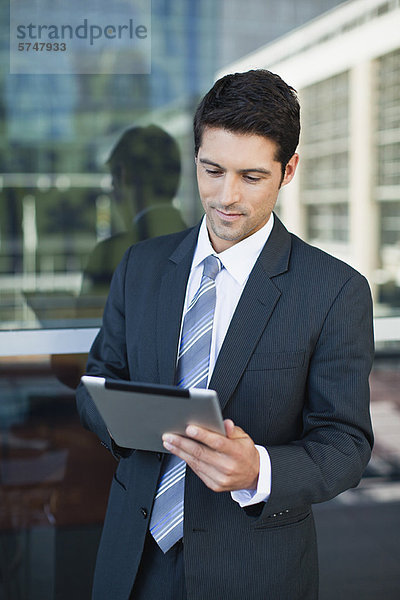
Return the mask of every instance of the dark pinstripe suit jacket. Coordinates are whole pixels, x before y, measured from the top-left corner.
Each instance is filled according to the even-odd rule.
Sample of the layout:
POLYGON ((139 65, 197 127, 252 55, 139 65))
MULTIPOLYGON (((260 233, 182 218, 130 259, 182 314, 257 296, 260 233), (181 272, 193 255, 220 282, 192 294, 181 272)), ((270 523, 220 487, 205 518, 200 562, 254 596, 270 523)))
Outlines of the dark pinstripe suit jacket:
MULTIPOLYGON (((225 493, 213 493, 189 470, 186 477, 184 539, 184 555, 188 600, 309 600, 317 598, 318 576, 316 544, 311 504, 329 499, 358 482, 371 454, 372 436, 369 412, 368 377, 373 356, 370 288, 363 277, 347 265, 291 236, 276 217, 274 228, 246 284, 219 355, 209 386, 217 391, 225 414, 246 431, 256 443, 266 446, 272 462, 272 491, 268 502, 244 511, 225 493)), ((91 350, 87 372, 110 377, 172 384, 186 284, 199 229, 195 229, 143 242, 130 248, 116 271, 104 315, 103 326, 91 350)), ((97 600, 128 600, 139 562, 161 465, 159 454, 134 450, 120 458, 111 489, 108 508, 98 555, 93 596, 97 600)), ((111 447, 111 441, 103 423, 83 387, 78 388, 78 406, 83 423, 111 447)))

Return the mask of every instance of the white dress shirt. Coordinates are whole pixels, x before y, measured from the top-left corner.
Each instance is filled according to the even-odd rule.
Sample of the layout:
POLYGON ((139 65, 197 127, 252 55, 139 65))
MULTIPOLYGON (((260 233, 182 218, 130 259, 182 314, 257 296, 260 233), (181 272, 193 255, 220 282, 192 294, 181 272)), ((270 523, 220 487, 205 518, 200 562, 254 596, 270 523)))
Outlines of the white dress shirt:
MULTIPOLYGON (((210 354, 210 360, 208 382, 210 380, 217 358, 232 318, 248 278, 273 228, 274 218, 272 213, 270 219, 260 230, 219 254, 214 251, 209 239, 206 223, 206 218, 204 217, 200 227, 197 244, 194 254, 187 286, 183 315, 185 315, 187 308, 200 285, 203 269, 203 260, 210 255, 214 255, 219 258, 223 266, 216 278, 216 302, 210 354)), ((271 486, 271 465, 268 453, 264 447, 256 445, 260 458, 260 467, 257 490, 242 490, 231 492, 232 497, 241 507, 267 500, 270 494, 271 486)))

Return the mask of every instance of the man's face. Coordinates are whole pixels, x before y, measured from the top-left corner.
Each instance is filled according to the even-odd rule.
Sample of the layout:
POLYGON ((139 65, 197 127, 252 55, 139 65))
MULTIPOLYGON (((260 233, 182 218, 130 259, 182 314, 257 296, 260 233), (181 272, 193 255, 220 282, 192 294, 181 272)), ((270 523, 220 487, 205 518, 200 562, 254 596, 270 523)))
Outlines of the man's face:
POLYGON ((233 133, 221 128, 205 128, 196 161, 198 186, 202 204, 206 214, 206 221, 211 243, 216 252, 221 252, 256 232, 267 223, 277 200, 279 189, 293 178, 298 161, 298 155, 294 154, 287 166, 282 180, 281 164, 275 160, 276 150, 275 142, 259 135, 233 133))

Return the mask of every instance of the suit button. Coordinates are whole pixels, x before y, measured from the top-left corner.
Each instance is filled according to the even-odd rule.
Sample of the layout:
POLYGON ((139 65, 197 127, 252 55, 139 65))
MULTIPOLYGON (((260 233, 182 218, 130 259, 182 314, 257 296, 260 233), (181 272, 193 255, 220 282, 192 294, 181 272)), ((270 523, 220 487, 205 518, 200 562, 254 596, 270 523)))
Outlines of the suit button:
POLYGON ((140 511, 144 519, 146 519, 148 516, 148 512, 146 508, 142 507, 141 506, 140 511))
POLYGON ((162 453, 157 453, 157 457, 160 462, 162 459, 162 453))

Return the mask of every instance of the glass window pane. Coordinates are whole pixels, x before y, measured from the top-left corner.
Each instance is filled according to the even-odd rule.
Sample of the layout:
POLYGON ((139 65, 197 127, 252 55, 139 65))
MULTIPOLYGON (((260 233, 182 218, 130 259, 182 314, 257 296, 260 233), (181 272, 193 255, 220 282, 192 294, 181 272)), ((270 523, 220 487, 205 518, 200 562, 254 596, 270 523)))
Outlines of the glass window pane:
MULTIPOLYGON (((191 124, 194 110, 200 97, 211 84, 218 69, 339 3, 335 0, 289 2, 291 8, 258 0, 249 6, 238 0, 217 3, 213 0, 202 0, 197 2, 153 0, 151 7, 151 74, 120 74, 120 62, 111 63, 111 46, 101 46, 104 70, 89 74, 79 73, 79 60, 76 71, 69 74, 38 74, 30 71, 10 76, 8 46, 10 17, 8 3, 2 3, 1 37, 4 47, 1 57, 0 86, 1 102, 0 185, 0 329, 10 329, 89 326, 99 324, 111 274, 126 248, 139 239, 181 229, 196 222, 202 214, 195 183, 191 124), (155 134, 151 137, 145 129, 155 124, 173 139, 168 142, 155 134), (124 132, 136 127, 144 129, 124 139, 124 132), (118 157, 110 163, 109 158, 117 148, 118 157), (177 145, 174 151, 168 149, 173 142, 177 145)), ((124 23, 134 9, 148 0, 121 0, 112 7, 112 23, 124 23)), ((101 18, 111 5, 103 0, 91 0, 82 19, 101 18)), ((28 50, 22 43, 25 60, 31 57, 32 64, 52 59, 52 49, 28 50)), ((56 5, 52 3, 43 20, 55 15, 56 5)), ((121 38, 120 47, 122 61, 128 49, 121 38)), ((47 0, 39 0, 38 8, 46 6, 47 0)), ((13 8, 18 8, 17 0, 11 0, 13 8)))
POLYGON ((301 201, 305 204, 305 214, 308 239, 321 243, 334 241, 347 242, 349 238, 348 196, 349 192, 349 73, 345 72, 310 86, 301 91, 302 119, 300 186, 301 201))
POLYGON ((380 58, 377 62, 377 96, 376 100, 377 120, 377 179, 376 194, 380 201, 379 205, 380 223, 380 268, 378 272, 379 299, 383 307, 400 308, 400 159, 400 49, 380 58))
POLYGON ((81 427, 76 411, 73 374, 78 364, 85 359, 76 355, 47 356, 0 358, 0 569, 1 573, 0 597, 15 600, 22 598, 89 598, 94 564, 112 476, 116 461, 101 445, 96 437, 81 427))

